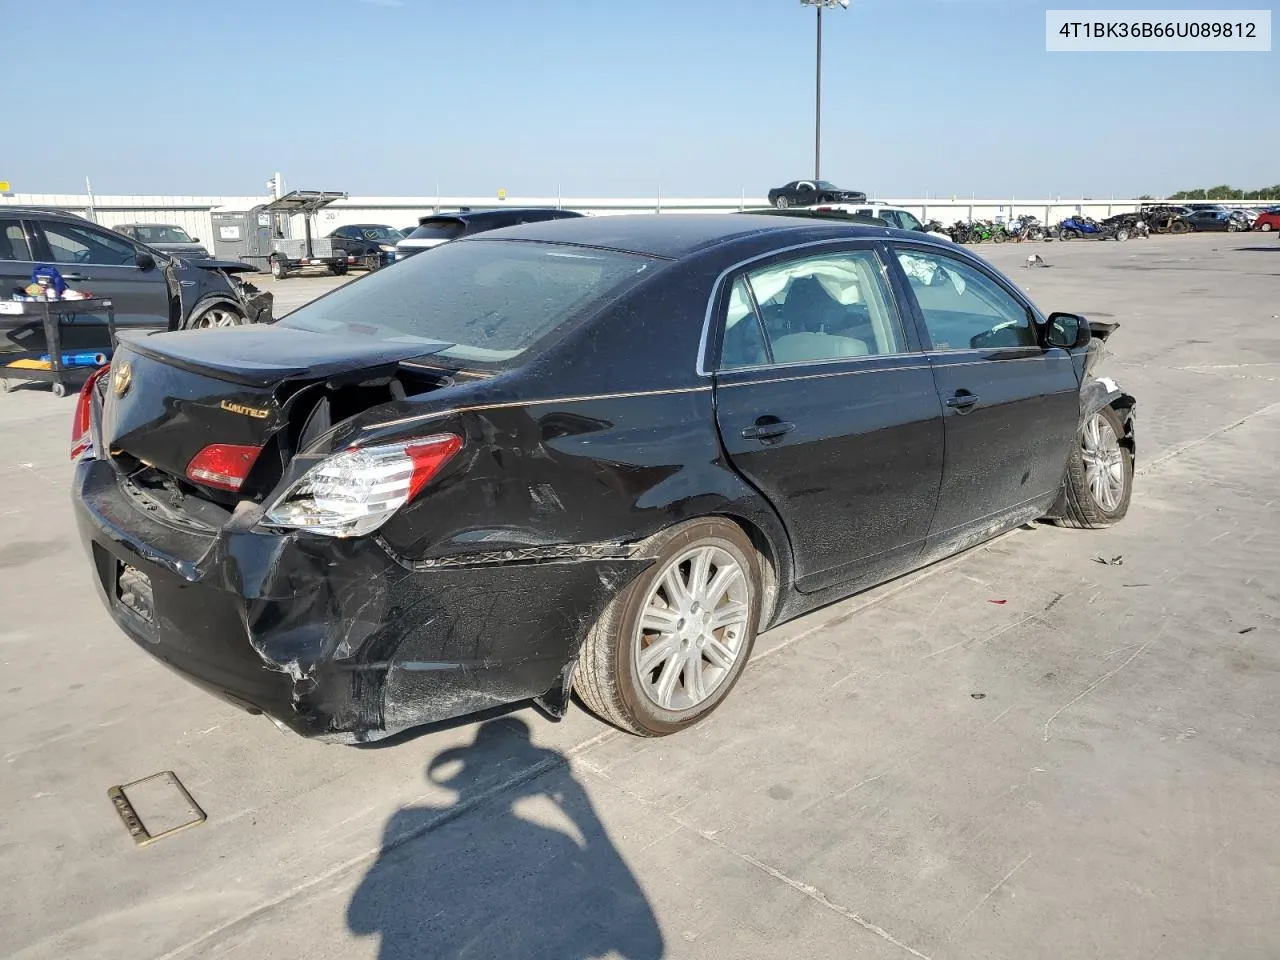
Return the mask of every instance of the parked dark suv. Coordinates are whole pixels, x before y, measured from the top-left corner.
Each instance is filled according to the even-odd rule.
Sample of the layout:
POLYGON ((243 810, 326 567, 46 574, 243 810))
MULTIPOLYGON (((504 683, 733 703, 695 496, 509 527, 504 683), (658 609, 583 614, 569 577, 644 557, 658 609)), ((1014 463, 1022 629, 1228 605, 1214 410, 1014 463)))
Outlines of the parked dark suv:
MULTIPOLYGON (((272 296, 237 276, 255 268, 245 264, 207 259, 191 260, 167 254, 73 214, 29 207, 0 206, 0 299, 10 299, 16 288, 28 285, 35 264, 56 266, 70 288, 113 300, 117 325, 122 329, 168 330, 230 326, 271 321, 272 296)), ((45 344, 43 327, 29 318, 0 316, 0 365, 5 355, 36 350, 45 344)), ((99 349, 108 345, 105 316, 81 315, 63 325, 63 349, 70 350, 99 349)))
POLYGON ((418 227, 396 244, 395 260, 402 260, 423 250, 476 233, 496 229, 551 220, 582 217, 580 212, 551 208, 505 208, 473 211, 463 210, 456 213, 438 214, 421 218, 418 227))
POLYGON ((397 243, 406 236, 398 230, 383 224, 348 224, 334 230, 329 236, 334 253, 346 252, 347 265, 372 271, 394 261, 397 243))

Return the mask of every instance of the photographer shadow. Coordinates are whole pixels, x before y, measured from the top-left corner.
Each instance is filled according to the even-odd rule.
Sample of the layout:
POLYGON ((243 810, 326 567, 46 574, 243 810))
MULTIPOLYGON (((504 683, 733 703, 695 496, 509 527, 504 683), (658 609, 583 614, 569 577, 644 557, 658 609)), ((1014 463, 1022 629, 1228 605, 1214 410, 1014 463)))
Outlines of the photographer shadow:
POLYGON ((381 852, 353 896, 347 911, 348 928, 357 936, 380 936, 379 960, 424 960, 428 958, 552 958, 570 960, 608 956, 637 960, 659 960, 665 954, 661 931, 642 889, 611 842, 588 797, 560 752, 532 744, 524 721, 507 717, 482 723, 471 745, 445 750, 429 763, 426 778, 457 793, 453 805, 402 808, 386 824, 381 852))

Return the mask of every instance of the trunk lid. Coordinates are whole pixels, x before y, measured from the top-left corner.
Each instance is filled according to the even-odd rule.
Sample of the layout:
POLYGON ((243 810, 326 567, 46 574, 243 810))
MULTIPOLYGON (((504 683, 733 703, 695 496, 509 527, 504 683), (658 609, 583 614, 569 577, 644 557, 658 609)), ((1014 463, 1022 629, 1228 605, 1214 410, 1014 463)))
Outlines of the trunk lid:
POLYGON ((295 452, 336 423, 373 406, 449 384, 447 373, 407 390, 397 375, 399 361, 431 354, 447 345, 422 342, 396 343, 364 337, 324 334, 272 326, 250 326, 212 331, 194 331, 123 338, 113 360, 102 418, 102 437, 111 457, 126 474, 154 471, 217 502, 232 503, 244 498, 259 499, 272 489, 295 452), (261 448, 239 492, 221 491, 188 479, 186 469, 196 455, 213 443, 261 448))

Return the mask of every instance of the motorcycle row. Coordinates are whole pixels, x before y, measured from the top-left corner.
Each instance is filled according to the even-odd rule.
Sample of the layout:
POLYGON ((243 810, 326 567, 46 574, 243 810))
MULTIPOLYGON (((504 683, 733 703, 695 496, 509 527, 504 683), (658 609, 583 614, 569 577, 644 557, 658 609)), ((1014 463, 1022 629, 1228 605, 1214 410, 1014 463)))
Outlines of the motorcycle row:
POLYGON ((968 222, 958 221, 947 229, 935 221, 931 227, 947 234, 955 243, 972 244, 990 241, 995 243, 1031 241, 1066 240, 1087 238, 1125 241, 1133 237, 1146 238, 1150 233, 1185 232, 1191 229, 1189 224, 1175 216, 1148 219, 1147 213, 1121 213, 1098 221, 1089 216, 1074 215, 1046 228, 1034 215, 1019 216, 1006 223, 984 220, 968 222))

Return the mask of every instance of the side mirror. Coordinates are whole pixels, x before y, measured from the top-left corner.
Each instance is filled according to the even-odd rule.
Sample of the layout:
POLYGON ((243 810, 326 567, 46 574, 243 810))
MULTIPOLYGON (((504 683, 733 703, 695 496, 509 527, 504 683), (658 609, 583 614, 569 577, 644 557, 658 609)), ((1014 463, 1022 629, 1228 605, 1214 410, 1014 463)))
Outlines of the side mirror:
POLYGON ((1046 345, 1068 349, 1084 347, 1091 341, 1091 331, 1087 319, 1081 316, 1062 312, 1056 312, 1049 315, 1045 335, 1046 345))
POLYGON ((138 268, 144 272, 147 272, 156 268, 157 264, 152 255, 146 252, 138 251, 135 258, 135 262, 138 268))
POLYGON ((198 243, 200 242, 200 238, 198 237, 192 237, 191 239, 193 243, 198 243))

